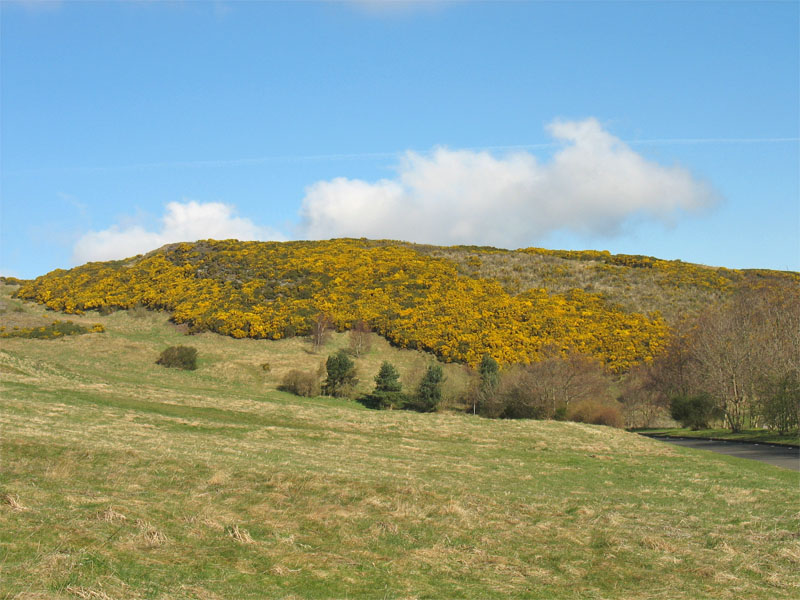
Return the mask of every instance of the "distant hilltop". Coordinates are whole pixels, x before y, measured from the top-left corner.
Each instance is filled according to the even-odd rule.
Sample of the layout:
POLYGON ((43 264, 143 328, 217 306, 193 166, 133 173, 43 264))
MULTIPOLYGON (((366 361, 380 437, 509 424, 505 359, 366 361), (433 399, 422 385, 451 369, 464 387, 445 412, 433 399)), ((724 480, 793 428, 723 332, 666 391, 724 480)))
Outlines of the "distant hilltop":
POLYGON ((798 286, 800 273, 716 268, 644 256, 616 255, 600 251, 559 251, 531 248, 512 251, 478 246, 443 247, 384 240, 338 239, 326 241, 269 242, 203 241, 168 245, 147 254, 117 261, 95 262, 68 270, 56 270, 29 282, 22 282, 16 295, 68 313, 127 309, 138 306, 170 312, 174 321, 188 325, 190 332, 211 331, 239 338, 277 339, 308 334, 323 321, 340 331, 365 325, 398 346, 430 351, 444 360, 477 364, 485 353, 505 364, 537 361, 545 349, 582 352, 599 360, 618 373, 637 363, 650 360, 663 347, 671 325, 743 289, 767 286, 798 286))

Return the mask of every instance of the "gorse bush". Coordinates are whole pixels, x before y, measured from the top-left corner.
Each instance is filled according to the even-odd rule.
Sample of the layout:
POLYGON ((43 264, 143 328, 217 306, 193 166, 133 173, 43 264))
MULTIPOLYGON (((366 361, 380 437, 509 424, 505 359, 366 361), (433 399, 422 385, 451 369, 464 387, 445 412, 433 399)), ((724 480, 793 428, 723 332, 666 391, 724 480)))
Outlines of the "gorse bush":
MULTIPOLYGON (((540 361, 544 347, 553 343, 596 357, 614 371, 624 371, 635 363, 657 355, 668 328, 661 316, 627 312, 607 302, 601 295, 575 289, 553 294, 541 287, 516 292, 505 289, 496 281, 463 275, 455 262, 425 254, 411 247, 357 240, 275 243, 226 240, 175 244, 134 260, 92 263, 67 271, 54 271, 20 288, 17 295, 72 314, 105 307, 132 308, 139 303, 151 309, 169 310, 175 323, 187 323, 192 331, 209 330, 239 338, 279 339, 291 335, 312 335, 321 348, 328 327, 342 332, 368 324, 371 329, 397 346, 430 351, 446 362, 458 361, 477 366, 486 354, 502 365, 540 361)), ((356 342, 355 355, 365 350, 356 342)))
POLYGON ((155 363, 170 368, 175 368, 187 370, 195 370, 197 367, 197 350, 192 347, 179 345, 170 347, 164 350, 155 363))
POLYGON ((29 280, 25 280, 10 276, 0 276, 0 283, 8 285, 24 285, 31 282, 29 280))

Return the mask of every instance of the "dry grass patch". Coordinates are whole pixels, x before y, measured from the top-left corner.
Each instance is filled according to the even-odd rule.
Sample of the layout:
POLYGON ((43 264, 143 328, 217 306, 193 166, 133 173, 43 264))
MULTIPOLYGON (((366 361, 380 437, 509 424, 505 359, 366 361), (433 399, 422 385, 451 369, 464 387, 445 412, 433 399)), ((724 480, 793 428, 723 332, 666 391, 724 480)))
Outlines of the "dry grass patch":
POLYGON ((98 518, 103 521, 111 523, 122 523, 127 521, 127 517, 123 514, 116 511, 111 507, 107 507, 103 512, 98 515, 98 518))
POLYGON ((229 535, 229 536, 239 543, 246 544, 250 544, 255 543, 255 541, 246 529, 241 528, 236 524, 235 524, 225 529, 229 535))
POLYGON ((157 529, 149 522, 145 520, 139 519, 136 522, 136 526, 139 530, 135 537, 138 542, 143 543, 145 547, 159 547, 168 543, 168 539, 166 535, 157 529))
POLYGON ((97 590, 80 586, 66 586, 65 591, 74 596, 83 600, 113 600, 112 597, 101 590, 97 590))
POLYGON ((13 510, 18 511, 25 511, 29 509, 20 503, 19 496, 9 493, 5 493, 0 496, 0 501, 2 501, 2 504, 9 507, 13 510))

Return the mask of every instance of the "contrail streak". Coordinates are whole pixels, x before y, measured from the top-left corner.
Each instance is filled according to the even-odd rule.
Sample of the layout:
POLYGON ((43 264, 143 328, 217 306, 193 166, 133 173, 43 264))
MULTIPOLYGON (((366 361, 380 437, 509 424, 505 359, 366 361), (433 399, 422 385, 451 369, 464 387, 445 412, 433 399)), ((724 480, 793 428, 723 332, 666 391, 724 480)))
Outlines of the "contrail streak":
MULTIPOLYGON (((258 165, 273 162, 298 162, 358 160, 397 158, 407 153, 426 155, 432 154, 437 148, 423 150, 408 150, 388 152, 314 154, 300 155, 274 155, 245 158, 184 161, 146 162, 123 165, 53 167, 3 171, 5 176, 61 172, 80 173, 175 168, 217 168, 258 165)), ((663 138, 622 140, 625 144, 633 146, 701 145, 770 144, 800 143, 800 137, 767 137, 765 138, 663 138)), ((559 142, 471 147, 456 149, 470 151, 505 151, 555 148, 565 145, 559 142)))

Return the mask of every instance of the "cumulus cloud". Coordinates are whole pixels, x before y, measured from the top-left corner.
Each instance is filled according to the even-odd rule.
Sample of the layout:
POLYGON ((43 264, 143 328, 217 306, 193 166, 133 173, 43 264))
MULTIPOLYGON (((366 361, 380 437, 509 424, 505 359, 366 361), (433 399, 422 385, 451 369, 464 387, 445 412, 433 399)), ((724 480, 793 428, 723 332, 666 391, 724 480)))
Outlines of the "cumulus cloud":
POLYGON ((78 240, 73 249, 73 259, 75 263, 80 264, 90 261, 99 261, 119 259, 147 252, 168 243, 209 239, 274 240, 283 238, 280 234, 270 229, 258 226, 248 219, 236 216, 234 207, 221 203, 199 203, 192 200, 184 203, 174 202, 167 204, 166 211, 161 220, 161 225, 159 231, 149 231, 138 225, 123 227, 116 225, 101 231, 93 231, 84 235, 78 240))
POLYGON ((531 245, 552 232, 563 230, 581 234, 614 236, 634 217, 670 223, 684 212, 696 211, 714 204, 718 198, 716 191, 680 166, 664 166, 648 160, 603 128, 594 118, 581 121, 555 121, 546 128, 559 146, 549 162, 543 163, 530 153, 516 152, 498 158, 490 153, 439 148, 427 156, 410 151, 402 158, 396 177, 375 182, 343 178, 317 182, 307 188, 301 209, 300 236, 316 240, 340 236, 400 239, 419 242, 450 244, 488 244, 507 248, 531 245))

